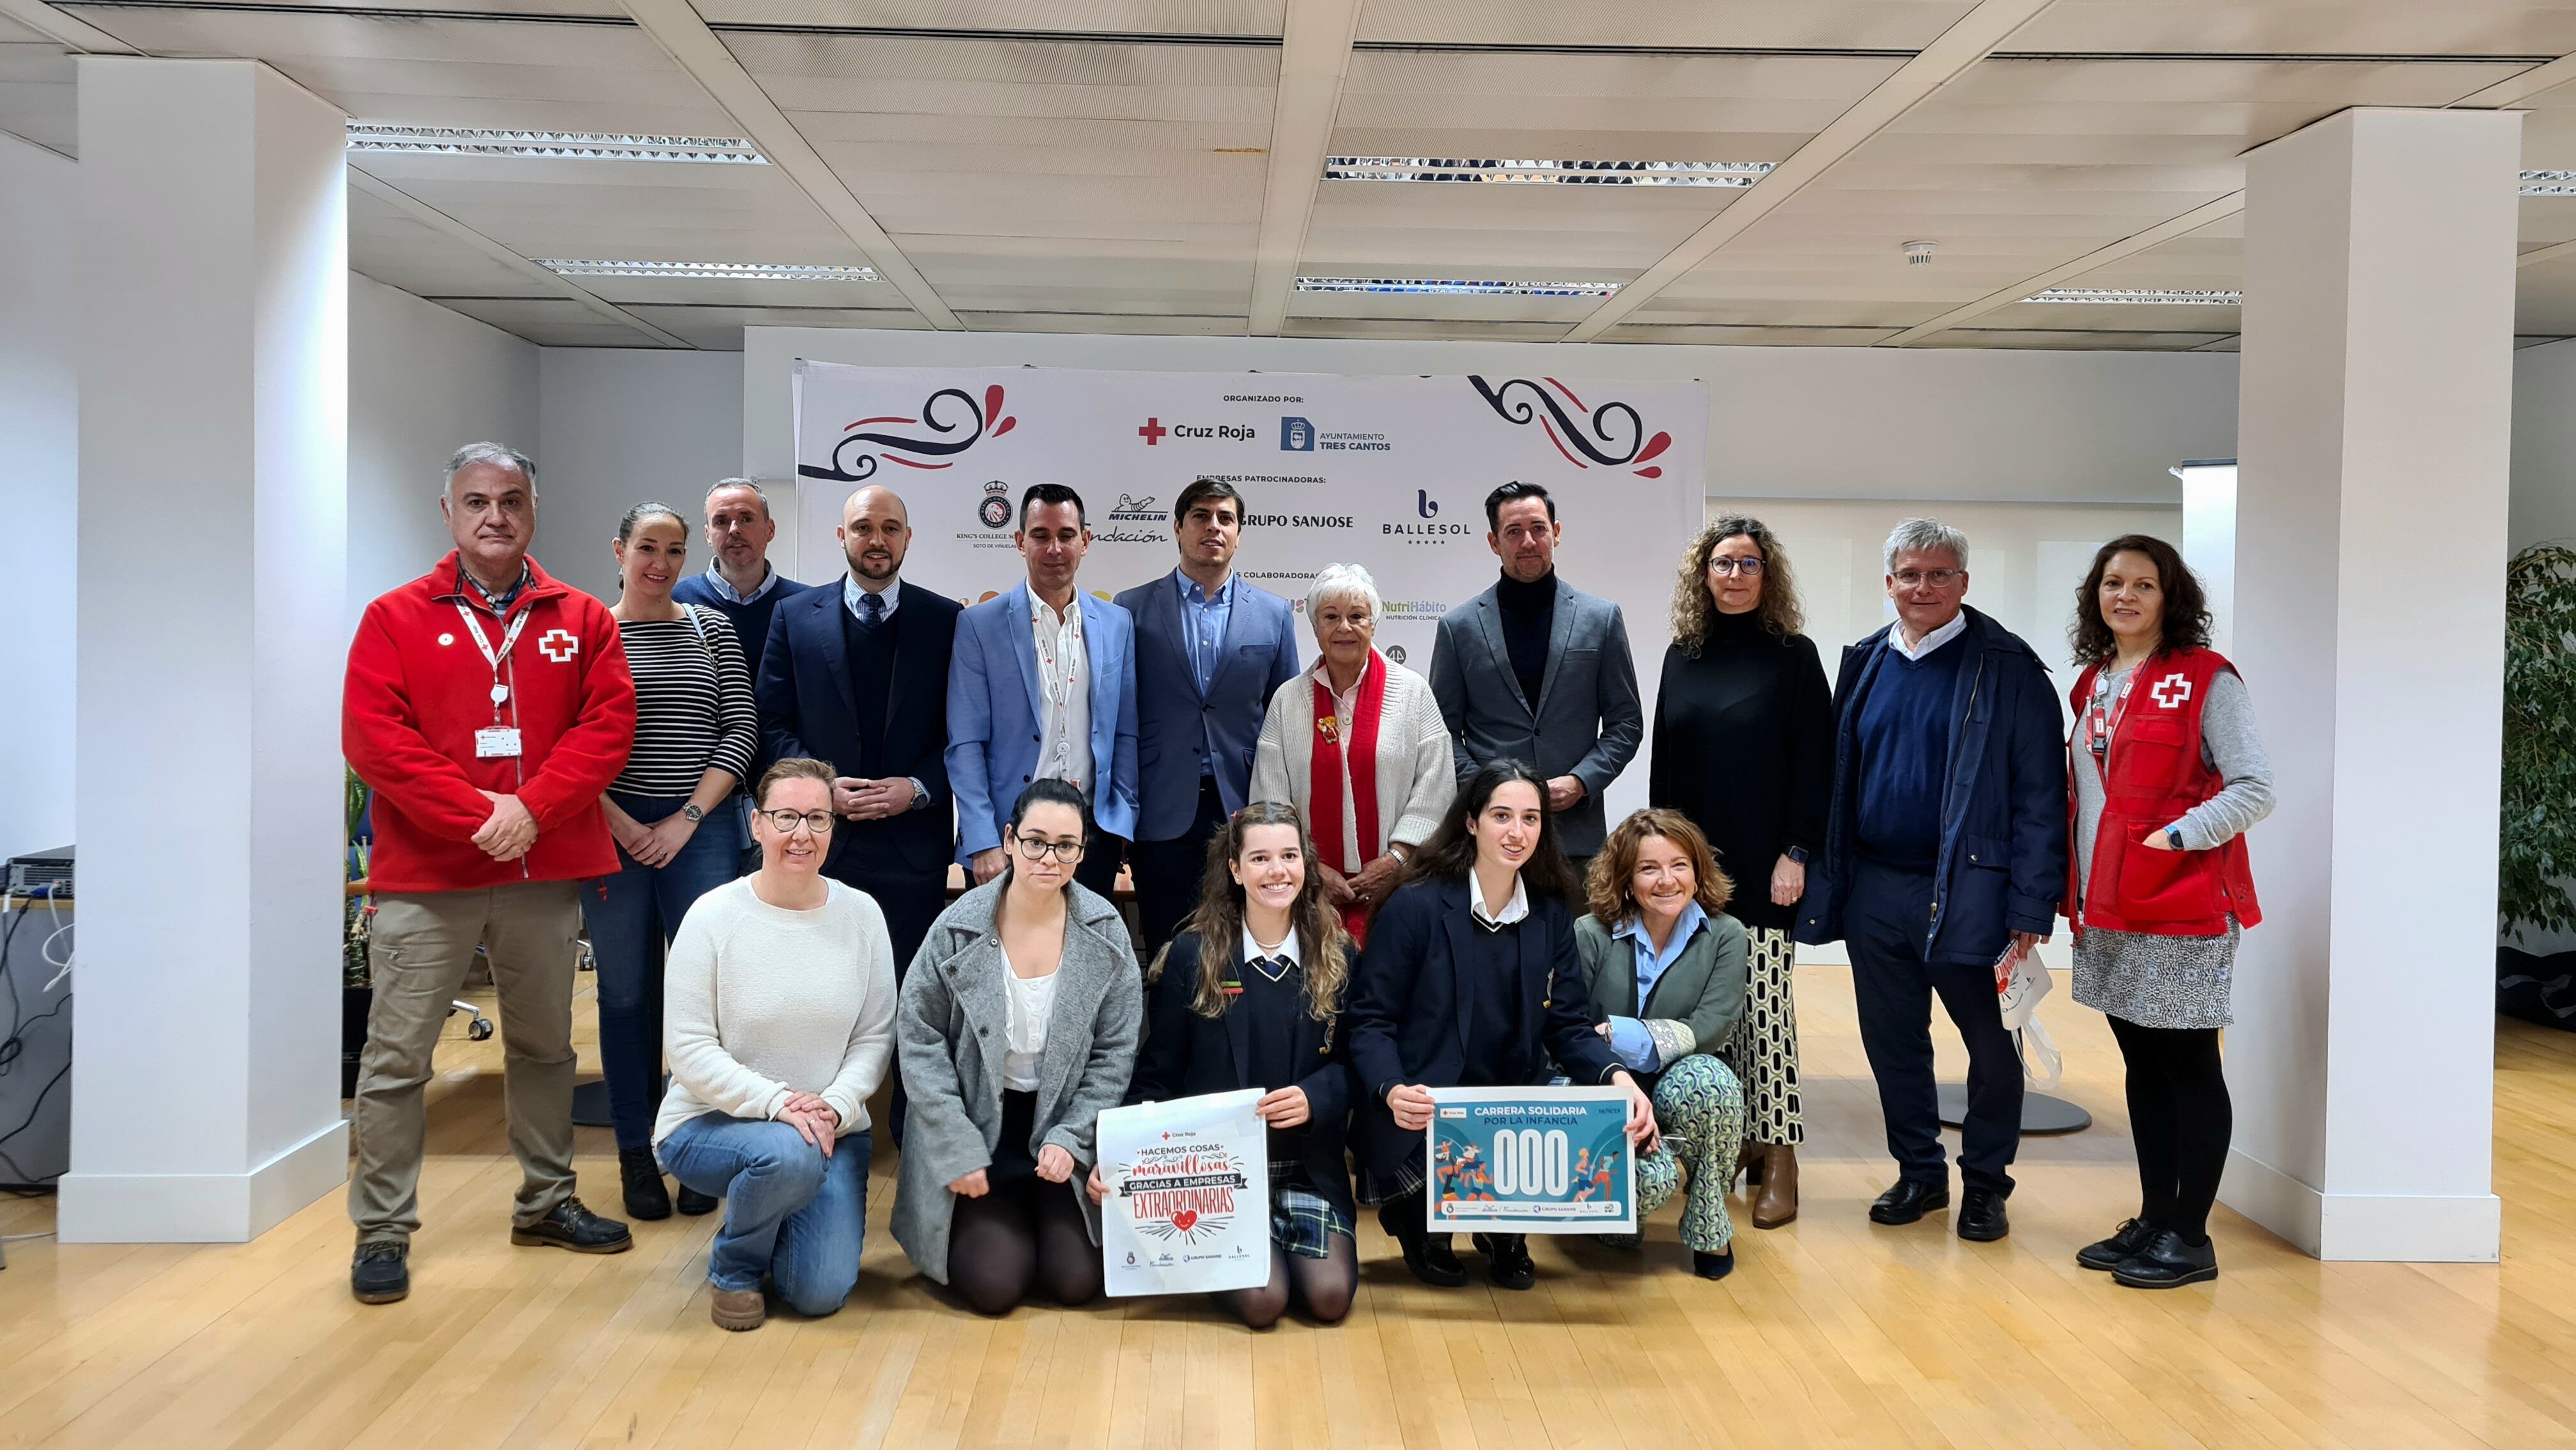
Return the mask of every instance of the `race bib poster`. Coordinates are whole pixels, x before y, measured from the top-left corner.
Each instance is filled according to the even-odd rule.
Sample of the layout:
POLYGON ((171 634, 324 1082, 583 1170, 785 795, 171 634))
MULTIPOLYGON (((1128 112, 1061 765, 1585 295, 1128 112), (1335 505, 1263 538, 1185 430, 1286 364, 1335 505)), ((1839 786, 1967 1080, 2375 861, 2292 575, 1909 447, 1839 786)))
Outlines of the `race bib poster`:
POLYGON ((1259 1287, 1270 1277, 1270 1233, 1266 1126, 1254 1110, 1264 1092, 1250 1089, 1102 1111, 1098 1119, 1096 1142, 1101 1176, 1109 1191, 1101 1209, 1106 1291, 1111 1296, 1199 1293, 1259 1287))
POLYGON ((1433 1129, 1426 1136, 1429 1229, 1434 1232, 1636 1233, 1633 1153, 1625 1135, 1626 1095, 1616 1087, 1433 1089, 1433 1129))

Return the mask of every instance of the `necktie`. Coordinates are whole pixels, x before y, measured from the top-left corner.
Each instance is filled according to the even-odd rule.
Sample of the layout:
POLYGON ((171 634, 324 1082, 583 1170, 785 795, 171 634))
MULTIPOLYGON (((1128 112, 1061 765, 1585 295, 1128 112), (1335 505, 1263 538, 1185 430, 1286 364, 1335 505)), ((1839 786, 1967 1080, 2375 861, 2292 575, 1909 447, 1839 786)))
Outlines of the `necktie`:
POLYGON ((885 612, 882 597, 876 593, 862 591, 859 603, 858 621, 863 629, 872 631, 883 622, 885 612))

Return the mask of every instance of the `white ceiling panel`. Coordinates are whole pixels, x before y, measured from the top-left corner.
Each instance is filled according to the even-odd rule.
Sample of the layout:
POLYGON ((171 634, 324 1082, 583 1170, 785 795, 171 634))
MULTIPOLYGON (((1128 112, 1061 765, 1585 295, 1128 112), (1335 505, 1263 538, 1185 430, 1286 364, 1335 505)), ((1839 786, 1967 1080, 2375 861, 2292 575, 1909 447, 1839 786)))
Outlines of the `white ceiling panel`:
POLYGON ((643 34, 630 26, 195 9, 136 9, 90 6, 80 12, 94 24, 152 55, 260 58, 358 118, 426 124, 689 134, 735 134, 731 120, 643 34))
POLYGON ((983 312, 961 313, 970 330, 1050 333, 1199 336, 1243 336, 1248 326, 1247 315, 1161 315, 1036 311, 1030 312, 983 312))
POLYGON ((1920 49, 1972 8, 1971 0, 1700 0, 1696 3, 1570 5, 1558 0, 1371 0, 1361 12, 1359 38, 1362 43, 1427 43, 1536 46, 1572 46, 1920 49))
POLYGON ((910 309, 853 309, 797 306, 639 305, 629 308, 639 316, 704 350, 740 351, 742 329, 747 326, 832 327, 886 330, 927 330, 928 322, 910 309))
POLYGON ((348 191, 350 266, 377 281, 423 296, 558 297, 559 293, 458 239, 417 220, 412 214, 354 185, 348 191))
POLYGON ((1597 297, 1474 296, 1384 293, 1293 293, 1289 301, 1289 316, 1311 320, 1403 319, 1476 325, 1549 322, 1568 328, 1600 304, 1597 297))
POLYGON ((640 346, 658 346, 631 327, 617 323, 569 299, 467 297, 440 297, 432 299, 442 306, 517 335, 541 346, 630 348, 640 346))
POLYGON ((2576 5, 2496 0, 2059 0, 2011 38, 2008 50, 2397 54, 2560 55, 2576 51, 2576 5))
POLYGON ((1600 340, 1607 342, 1661 344, 1809 346, 1868 346, 1888 339, 1902 329, 1894 327, 1817 327, 1671 323, 1641 323, 1631 319, 1610 329, 1600 340))
POLYGON ((1471 321, 1393 317, 1385 318, 1325 318, 1299 317, 1291 311, 1281 335, 1296 337, 1544 342, 1559 340, 1565 329, 1562 323, 1519 321, 1471 321))
POLYGON ((1999 327, 1950 328, 1914 346, 1956 349, 1998 349, 2088 351, 2194 351, 2231 341, 2233 332, 2181 332, 2012 329, 1999 327))
POLYGON ((696 8, 711 25, 761 24, 818 27, 860 27, 954 31, 1003 31, 1166 36, 1210 35, 1278 38, 1284 25, 1284 0, 697 0, 696 8))
POLYGON ((363 157, 365 169, 528 258, 750 262, 818 265, 865 265, 869 259, 823 216, 781 172, 769 167, 385 154, 363 157))

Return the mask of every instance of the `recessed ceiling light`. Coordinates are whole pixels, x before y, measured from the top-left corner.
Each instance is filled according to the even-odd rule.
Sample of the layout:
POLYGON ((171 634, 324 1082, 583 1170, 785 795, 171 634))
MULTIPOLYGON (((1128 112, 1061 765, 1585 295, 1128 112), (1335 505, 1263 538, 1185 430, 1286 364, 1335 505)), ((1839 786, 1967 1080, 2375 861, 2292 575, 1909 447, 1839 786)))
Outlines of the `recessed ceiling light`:
POLYGON ((2576 171, 2564 170, 2525 170, 2520 173, 2519 194, 2525 196, 2576 196, 2576 171))
POLYGON ((537 259, 537 264, 560 275, 715 280, 876 282, 880 277, 873 268, 864 266, 608 260, 537 259))
POLYGON ((2059 288, 2046 290, 2023 300, 2035 303, 2105 304, 2113 305, 2241 305, 2242 292, 2229 290, 2105 289, 2059 288))
POLYGON ((1605 281, 1456 280, 1300 276, 1295 289, 1302 293, 1354 293, 1553 297, 1610 296, 1624 284, 1605 281))
POLYGON ((1428 182, 1643 186, 1748 187, 1774 168, 1770 162, 1538 160, 1328 156, 1323 179, 1380 182, 1428 182))
POLYGON ((352 120, 346 124, 347 149, 354 152, 432 154, 534 158, 761 164, 769 163, 746 139, 424 126, 352 120))

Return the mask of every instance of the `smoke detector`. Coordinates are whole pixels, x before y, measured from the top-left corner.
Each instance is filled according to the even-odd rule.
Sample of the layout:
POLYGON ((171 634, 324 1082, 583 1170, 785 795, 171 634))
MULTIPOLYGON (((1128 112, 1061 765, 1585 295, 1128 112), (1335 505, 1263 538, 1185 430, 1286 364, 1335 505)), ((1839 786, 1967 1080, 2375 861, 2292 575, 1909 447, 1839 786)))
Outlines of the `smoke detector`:
POLYGON ((1909 265, 1925 265, 1932 261, 1937 244, 1929 240, 1913 240, 1902 243, 1902 249, 1909 265))

